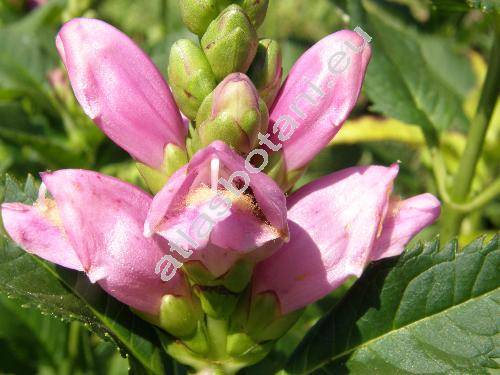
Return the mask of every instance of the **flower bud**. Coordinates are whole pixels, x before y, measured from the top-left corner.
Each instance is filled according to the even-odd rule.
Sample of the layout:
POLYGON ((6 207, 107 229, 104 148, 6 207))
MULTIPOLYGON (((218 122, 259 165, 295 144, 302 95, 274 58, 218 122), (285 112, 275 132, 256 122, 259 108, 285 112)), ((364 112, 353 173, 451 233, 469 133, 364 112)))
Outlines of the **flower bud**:
POLYGON ((221 80, 232 72, 241 72, 245 73, 248 69, 256 54, 258 42, 256 31, 248 17, 240 6, 236 5, 231 5, 224 10, 209 26, 206 32, 201 39, 201 44, 207 58, 217 79, 221 80))
POLYGON ((199 110, 196 121, 199 140, 199 145, 204 148, 216 140, 221 140, 243 154, 248 154, 256 145, 258 132, 266 132, 268 123, 268 113, 266 104, 260 99, 252 82, 244 74, 236 73, 229 76, 219 84, 212 94, 206 98, 199 110))
POLYGON ((171 175, 185 164, 188 162, 186 150, 171 143, 164 148, 164 157, 163 162, 160 168, 156 169, 139 162, 136 163, 139 172, 145 181, 151 192, 155 193, 160 191, 171 175))
POLYGON ((217 84, 211 68, 201 48, 195 42, 185 39, 181 39, 172 46, 170 54, 168 71, 169 81, 176 103, 184 114, 191 119, 195 118, 199 108, 205 97, 211 93, 217 84))
POLYGON ((257 89, 261 98, 263 99, 268 107, 271 107, 275 99, 281 84, 282 74, 282 55, 279 43, 270 39, 262 39, 259 43, 256 56, 251 65, 248 72, 248 76, 251 78, 257 89))
POLYGON ((241 5, 250 19, 253 25, 257 29, 262 24, 266 16, 267 11, 269 3, 269 0, 262 0, 258 1, 252 0, 240 0, 241 5))
POLYGON ((188 29, 199 36, 203 35, 211 22, 216 18, 221 11, 232 2, 229 0, 180 0, 179 4, 182 20, 188 29))
POLYGON ((175 337, 185 337, 193 335, 197 329, 198 323, 202 316, 202 313, 199 304, 194 300, 190 298, 182 296, 178 297, 173 295, 165 295, 162 299, 160 310, 160 326, 175 337))

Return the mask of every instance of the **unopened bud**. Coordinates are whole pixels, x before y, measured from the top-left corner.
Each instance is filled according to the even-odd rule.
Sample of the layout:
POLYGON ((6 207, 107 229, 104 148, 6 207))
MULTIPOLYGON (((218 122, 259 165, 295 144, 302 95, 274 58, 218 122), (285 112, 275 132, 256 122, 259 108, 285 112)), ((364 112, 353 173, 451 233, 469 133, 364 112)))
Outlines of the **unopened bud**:
POLYGON ((181 39, 172 46, 170 54, 168 71, 169 81, 176 102, 181 110, 188 118, 193 119, 195 118, 199 108, 205 97, 211 93, 216 86, 216 80, 209 63, 200 47, 191 40, 181 39))
POLYGON ((179 6, 183 22, 190 31, 200 36, 204 34, 209 25, 218 15, 223 9, 233 2, 229 0, 179 0, 179 6))
POLYGON ((171 295, 165 295, 162 299, 159 318, 161 327, 174 336, 179 338, 192 336, 195 332, 198 325, 198 321, 202 318, 202 313, 199 304, 194 300, 187 297, 179 297, 171 295))
POLYGON ((163 162, 160 168, 156 169, 139 162, 136 163, 139 172, 145 181, 151 192, 156 193, 164 186, 170 176, 188 162, 186 150, 170 143, 164 148, 164 157, 163 162))
POLYGON ((217 79, 221 80, 232 72, 241 72, 245 73, 248 69, 256 54, 258 42, 256 31, 248 17, 240 6, 236 5, 231 5, 224 10, 209 26, 206 32, 201 39, 201 44, 207 58, 217 79))
POLYGON ((282 55, 279 43, 270 39, 264 39, 259 42, 257 53, 248 71, 248 75, 252 80, 256 87, 260 96, 265 102, 268 107, 271 107, 275 99, 281 84, 282 76, 282 55))
POLYGON ((204 147, 216 140, 221 140, 243 154, 247 154, 256 146, 258 133, 267 131, 269 115, 265 103, 260 99, 254 86, 247 76, 240 73, 236 73, 229 76, 219 84, 212 94, 206 98, 199 110, 196 121, 200 147, 204 147))
POLYGON ((242 7, 250 19, 253 25, 256 29, 262 24, 266 16, 267 11, 269 3, 269 0, 240 0, 239 2, 242 7))

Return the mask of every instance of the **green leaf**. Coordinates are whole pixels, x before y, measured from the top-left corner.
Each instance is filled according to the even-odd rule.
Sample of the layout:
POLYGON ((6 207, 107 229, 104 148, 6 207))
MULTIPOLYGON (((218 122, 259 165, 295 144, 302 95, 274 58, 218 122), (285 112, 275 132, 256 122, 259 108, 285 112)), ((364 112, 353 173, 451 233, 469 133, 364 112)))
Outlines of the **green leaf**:
POLYGON ((425 37, 398 21, 397 17, 368 0, 350 4, 353 15, 353 24, 361 25, 372 38, 373 57, 369 65, 364 88, 372 101, 374 110, 407 123, 421 126, 430 135, 448 128, 467 129, 468 120, 462 108, 464 96, 473 83, 472 71, 466 59, 457 54, 450 41, 430 36, 425 37), (442 59, 445 55, 447 65, 443 66, 442 59))
MULTIPOLYGON (((13 359, 33 368, 36 368, 38 364, 47 365, 54 368, 64 359, 64 350, 66 346, 66 324, 54 319, 49 319, 41 315, 39 312, 21 308, 14 302, 0 295, 0 341, 4 341, 7 347, 12 349, 10 361, 13 359)), ((16 370, 8 370, 8 367, 2 367, 9 362, 8 357, 1 358, 4 351, 0 350, 0 372, 11 372, 16 370)))
MULTIPOLYGON (((0 235, 0 292, 19 301, 24 307, 39 310, 45 314, 68 320, 76 320, 82 322, 88 328, 107 338, 112 338, 122 350, 129 354, 147 370, 155 374, 163 374, 164 367, 167 362, 161 349, 154 329, 130 311, 130 309, 102 291, 98 284, 91 284, 85 274, 53 265, 20 249, 9 239, 0 235)), ((6 202, 18 201, 29 204, 36 198, 36 187, 32 178, 29 177, 23 190, 12 178, 6 177, 4 192, 6 202)))
POLYGON ((500 236, 485 244, 482 237, 458 252, 457 241, 452 241, 440 250, 438 240, 425 244, 419 244, 408 250, 398 259, 391 259, 380 262, 369 268, 340 303, 314 326, 292 356, 287 366, 288 374, 320 373, 385 374, 437 374, 462 373, 487 374, 487 368, 499 368, 497 362, 500 345, 498 310, 500 299, 500 278, 498 272, 500 268, 500 236))

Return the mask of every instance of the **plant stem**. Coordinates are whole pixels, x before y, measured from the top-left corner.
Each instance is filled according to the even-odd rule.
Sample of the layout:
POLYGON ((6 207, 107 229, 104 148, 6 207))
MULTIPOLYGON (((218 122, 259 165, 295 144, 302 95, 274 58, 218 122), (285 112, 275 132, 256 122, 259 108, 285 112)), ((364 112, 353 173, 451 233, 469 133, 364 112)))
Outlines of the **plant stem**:
MULTIPOLYGON (((482 152, 485 138, 498 96, 498 89, 500 86, 500 27, 498 24, 498 19, 494 17, 493 20, 495 25, 493 45, 488 62, 488 69, 477 110, 469 131, 467 138, 466 146, 459 164, 458 169, 453 181, 453 187, 451 193, 451 198, 454 202, 463 203, 468 199, 475 174, 477 164, 482 152)), ((463 212, 455 209, 449 205, 444 206, 441 233, 444 242, 459 234, 460 227, 465 216, 463 212)))

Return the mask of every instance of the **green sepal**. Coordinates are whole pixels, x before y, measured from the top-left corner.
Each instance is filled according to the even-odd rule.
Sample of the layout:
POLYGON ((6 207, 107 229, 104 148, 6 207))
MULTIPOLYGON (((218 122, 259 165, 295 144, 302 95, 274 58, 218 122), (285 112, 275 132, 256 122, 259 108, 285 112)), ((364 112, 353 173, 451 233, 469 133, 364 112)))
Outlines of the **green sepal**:
POLYGON ((170 52, 168 71, 169 83, 176 102, 183 113, 192 120, 195 119, 199 108, 205 97, 209 95, 217 85, 216 80, 209 63, 205 55, 199 46, 195 42, 185 39, 181 39, 174 43, 170 52))
POLYGON ((297 182, 304 174, 307 169, 307 165, 306 167, 299 169, 287 172, 286 173, 286 182, 280 187, 282 187, 283 191, 287 192, 290 191, 297 182))
POLYGON ((227 340, 227 353, 236 360, 243 362, 248 366, 259 362, 267 355, 274 345, 272 342, 262 344, 256 343, 249 335, 242 333, 237 333, 233 334, 229 334, 227 340))
POLYGON ((277 151, 279 152, 274 152, 270 153, 269 158, 269 162, 264 170, 264 172, 270 177, 281 187, 286 186, 286 165, 284 160, 282 151, 277 151))
POLYGON ((252 297, 249 308, 248 319, 245 328, 246 332, 257 342, 263 342, 271 340, 276 340, 285 334, 298 319, 302 313, 302 309, 286 315, 282 315, 277 297, 272 293, 263 293, 252 297))
POLYGON ((269 108, 273 104, 281 84, 282 74, 282 57, 281 48, 278 42, 270 39, 261 39, 259 43, 256 55, 248 71, 248 75, 253 82, 260 96, 269 108))
POLYGON ((289 331, 291 327, 295 324, 302 314, 304 310, 299 310, 286 315, 281 316, 272 322, 267 326, 263 329, 252 332, 252 338, 258 342, 264 342, 272 340, 277 340, 289 331))
POLYGON ((193 289, 200 300, 202 309, 207 315, 215 319, 228 319, 234 310, 238 302, 239 296, 236 294, 232 293, 223 287, 207 287, 195 286, 193 289))
POLYGON ((196 285, 209 286, 217 286, 221 284, 220 280, 218 280, 200 261, 194 260, 186 262, 183 266, 183 270, 192 284, 196 285))
POLYGON ((230 291, 236 293, 241 293, 247 286, 250 282, 253 273, 254 265, 253 263, 245 260, 241 260, 236 262, 227 274, 223 278, 222 285, 230 291))
POLYGON ((167 354, 179 362, 185 365, 193 367, 194 369, 201 370, 207 367, 207 361, 204 355, 200 355, 194 352, 185 345, 182 341, 178 340, 170 340, 167 342, 163 342, 163 347, 167 354))
POLYGON ((162 164, 158 170, 139 162, 135 163, 139 171, 151 192, 155 194, 161 190, 168 180, 169 177, 188 162, 188 158, 186 150, 179 147, 173 144, 168 144, 164 150, 164 159, 162 164))
POLYGON ((183 343, 194 353, 201 355, 206 355, 210 350, 210 345, 207 338, 207 334, 205 325, 203 321, 199 320, 197 323, 197 327, 194 333, 191 337, 183 338, 183 343))
POLYGON ((201 40, 201 45, 216 77, 219 81, 228 75, 234 72, 246 72, 251 64, 257 51, 258 40, 256 31, 250 20, 241 7, 237 5, 230 5, 211 23, 201 40))
POLYGON ((254 266, 253 262, 245 260, 240 260, 235 263, 227 273, 217 278, 199 261, 195 261, 184 262, 183 270, 192 285, 209 286, 222 286, 231 292, 236 293, 242 292, 250 282, 254 266))
POLYGON ((162 298, 159 319, 160 327, 175 337, 182 338, 192 336, 195 332, 202 317, 202 312, 197 301, 188 297, 170 295, 166 295, 162 298))

